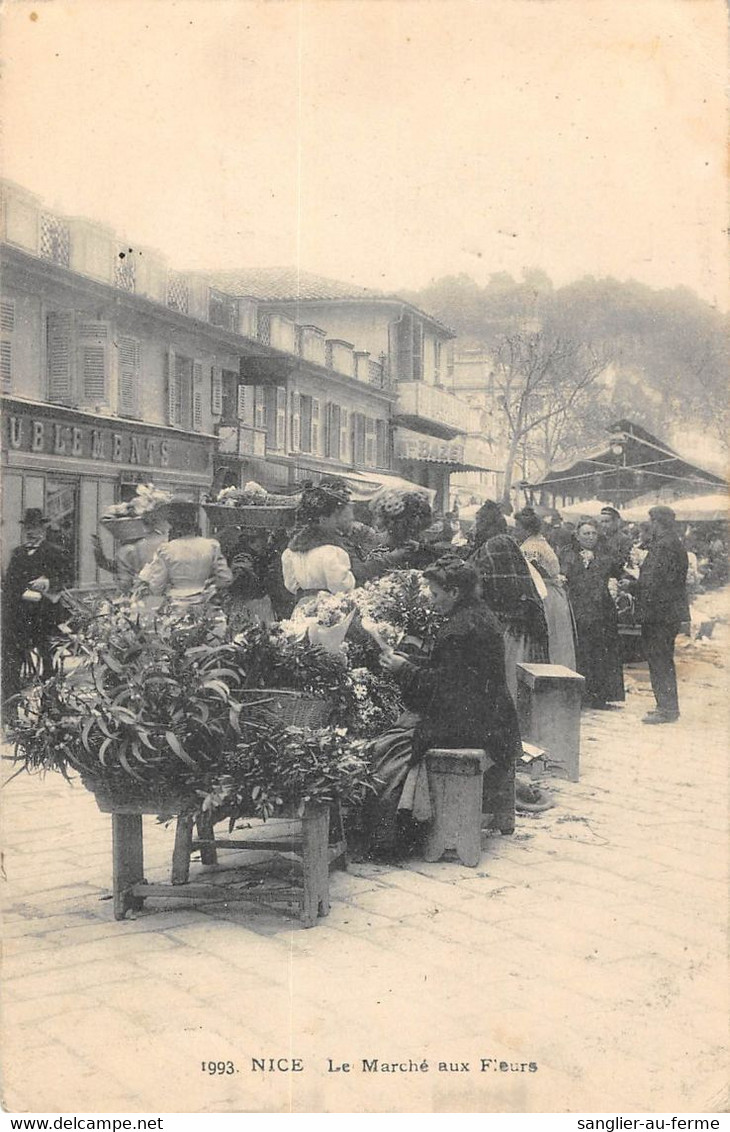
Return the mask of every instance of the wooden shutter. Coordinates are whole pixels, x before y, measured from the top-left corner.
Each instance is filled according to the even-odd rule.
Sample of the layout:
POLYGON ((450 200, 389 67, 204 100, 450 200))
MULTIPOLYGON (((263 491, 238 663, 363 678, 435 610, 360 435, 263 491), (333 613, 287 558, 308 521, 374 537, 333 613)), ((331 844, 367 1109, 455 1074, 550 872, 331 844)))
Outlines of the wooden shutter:
POLYGON ((223 380, 222 371, 220 367, 216 365, 211 365, 211 414, 215 417, 221 416, 223 411, 223 380))
POLYGON ((181 424, 181 391, 175 351, 169 347, 166 357, 168 405, 168 424, 175 427, 181 424))
POLYGON ((253 426, 254 420, 254 386, 239 384, 237 392, 237 414, 239 422, 246 425, 253 426))
POLYGON ((387 423, 383 420, 376 420, 376 466, 381 468, 389 466, 387 446, 387 423))
POLYGON ((275 442, 277 450, 285 450, 286 446, 286 418, 287 390, 285 386, 276 387, 276 437, 275 442))
POLYGON ((364 439, 365 459, 364 461, 367 467, 376 467, 376 431, 374 418, 366 418, 365 423, 365 434, 364 439))
POLYGON ((424 380, 423 354, 424 338, 423 325, 420 319, 414 318, 413 323, 412 367, 412 372, 413 380, 424 380))
POLYGON ((12 300, 2 300, 0 303, 0 329, 3 334, 12 333, 15 328, 15 302, 12 300))
POLYGON ((349 430, 348 412, 345 408, 340 408, 340 451, 339 456, 340 460, 346 463, 350 462, 349 430))
POLYGON ((140 344, 137 339, 129 337, 120 337, 118 341, 118 381, 119 411, 121 415, 135 417, 139 416, 140 370, 140 344))
POLYGON ((2 336, 0 343, 0 378, 3 391, 9 391, 12 387, 13 368, 12 355, 12 335, 15 325, 15 304, 13 300, 3 300, 0 304, 0 329, 2 336))
POLYGON ((342 445, 341 430, 341 418, 342 412, 340 406, 334 403, 330 403, 330 430, 329 445, 327 454, 332 458, 337 459, 341 458, 342 445))
POLYGON ((266 401, 266 386, 254 386, 254 427, 261 429, 265 429, 267 424, 266 401))
POLYGON ((196 360, 192 364, 192 376, 193 380, 192 401, 192 426, 194 431, 199 432, 203 431, 203 362, 196 360))
POLYGON ((108 402, 109 338, 109 329, 106 323, 87 320, 79 320, 77 330, 79 397, 80 402, 89 405, 104 404, 108 402))
POLYGON ((300 451, 301 441, 301 398, 300 394, 296 392, 292 392, 291 397, 291 449, 294 453, 300 451))
POLYGON ((311 404, 311 450, 312 454, 321 455, 321 439, 320 416, 320 400, 313 398, 311 404))
POLYGON ((48 401, 67 405, 73 403, 75 366, 74 361, 73 340, 74 316, 72 311, 50 312, 47 317, 47 361, 48 383, 48 401))
POLYGON ((299 447, 301 451, 308 453, 312 452, 312 400, 311 396, 305 395, 300 395, 299 400, 300 429, 299 440, 299 447))

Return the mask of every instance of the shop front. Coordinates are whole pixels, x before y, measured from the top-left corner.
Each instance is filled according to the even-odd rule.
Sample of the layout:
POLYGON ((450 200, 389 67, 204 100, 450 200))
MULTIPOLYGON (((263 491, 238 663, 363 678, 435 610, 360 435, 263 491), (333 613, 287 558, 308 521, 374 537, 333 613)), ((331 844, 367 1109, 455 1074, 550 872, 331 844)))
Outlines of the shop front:
POLYGON ((449 505, 449 484, 451 472, 465 470, 465 446, 463 438, 447 440, 399 427, 394 430, 394 457, 399 473, 408 479, 434 492, 434 507, 437 512, 447 510, 449 505))
POLYGON ((50 521, 55 538, 67 550, 76 586, 87 587, 109 578, 100 575, 95 563, 91 536, 99 533, 105 554, 113 555, 113 540, 99 525, 99 518, 111 504, 131 497, 138 483, 151 483, 197 501, 211 488, 216 437, 205 434, 192 434, 161 426, 103 418, 58 406, 5 397, 3 407, 2 560, 5 569, 11 553, 21 540, 21 520, 27 507, 40 507, 50 521))

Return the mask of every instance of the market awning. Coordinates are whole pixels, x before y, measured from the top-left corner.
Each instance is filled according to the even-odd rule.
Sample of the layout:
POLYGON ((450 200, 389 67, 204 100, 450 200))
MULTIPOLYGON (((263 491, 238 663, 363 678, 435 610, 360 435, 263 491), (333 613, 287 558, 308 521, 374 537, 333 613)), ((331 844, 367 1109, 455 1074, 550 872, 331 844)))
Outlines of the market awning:
POLYGON ((622 516, 625 520, 635 522, 647 519, 649 508, 663 502, 674 510, 677 520, 684 522, 699 522, 730 521, 730 497, 724 493, 712 493, 704 495, 665 501, 659 500, 650 503, 644 502, 639 506, 633 505, 622 512, 622 516))
POLYGON ((428 497, 429 502, 432 506, 437 491, 404 478, 383 473, 371 472, 348 472, 337 474, 351 486, 354 501, 368 502, 375 498, 380 492, 389 489, 395 489, 405 491, 416 491, 428 497))

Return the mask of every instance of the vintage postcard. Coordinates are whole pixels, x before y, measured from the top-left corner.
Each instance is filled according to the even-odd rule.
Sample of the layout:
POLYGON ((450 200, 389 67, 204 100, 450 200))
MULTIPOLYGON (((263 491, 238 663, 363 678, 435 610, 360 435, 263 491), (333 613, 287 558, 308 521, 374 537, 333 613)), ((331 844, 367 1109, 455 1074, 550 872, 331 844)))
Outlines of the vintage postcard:
POLYGON ((727 1108, 727 776, 728 511, 727 13, 720 0, 107 0, 7 0, 3 8, 1 244, 3 849, 2 1104, 7 1113, 134 1114, 132 1127, 155 1127, 164 1113, 659 1113, 708 1129, 727 1108))

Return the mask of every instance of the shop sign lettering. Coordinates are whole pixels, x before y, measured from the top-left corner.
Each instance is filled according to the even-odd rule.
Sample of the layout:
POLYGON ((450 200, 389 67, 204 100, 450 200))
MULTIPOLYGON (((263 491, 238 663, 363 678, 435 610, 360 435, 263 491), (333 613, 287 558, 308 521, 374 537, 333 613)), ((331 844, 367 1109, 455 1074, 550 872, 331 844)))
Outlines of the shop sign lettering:
POLYGON ((56 421, 42 420, 11 414, 7 416, 8 428, 8 447, 12 450, 63 456, 147 467, 169 467, 171 462, 170 442, 166 438, 145 436, 125 431, 115 431, 98 427, 71 425, 56 421))

